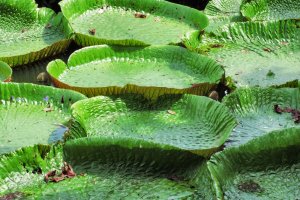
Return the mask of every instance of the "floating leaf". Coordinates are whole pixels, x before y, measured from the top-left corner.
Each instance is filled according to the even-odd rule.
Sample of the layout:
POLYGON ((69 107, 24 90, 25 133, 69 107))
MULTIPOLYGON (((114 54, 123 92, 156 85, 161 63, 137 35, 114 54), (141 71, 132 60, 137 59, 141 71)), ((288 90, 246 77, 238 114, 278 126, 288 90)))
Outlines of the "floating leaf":
POLYGON ((106 141, 111 140, 113 146, 114 140, 124 140, 123 146, 130 149, 134 147, 138 148, 138 144, 142 141, 154 145, 154 148, 173 148, 179 151, 189 151, 204 156, 208 156, 219 148, 228 137, 236 122, 223 105, 206 97, 187 95, 180 97, 162 97, 154 102, 143 98, 137 95, 125 95, 120 98, 111 98, 102 96, 92 98, 78 102, 73 105, 73 117, 85 130, 87 137, 97 137, 106 141))
POLYGON ((234 92, 228 95, 223 99, 223 103, 233 112, 239 123, 235 128, 226 143, 226 147, 233 146, 238 146, 258 137, 268 134, 276 130, 281 130, 283 131, 289 128, 296 127, 300 128, 298 124, 294 123, 295 120, 291 114, 285 113, 283 108, 291 108, 298 109, 300 104, 300 88, 279 89, 269 88, 254 88, 244 88, 238 89, 234 92))
POLYGON ((130 0, 113 0, 105 2, 103 1, 89 0, 89 2, 78 0, 65 0, 60 2, 61 10, 68 20, 76 35, 75 41, 82 46, 88 46, 102 44, 133 46, 139 46, 177 44, 183 43, 186 40, 198 40, 199 32, 209 24, 207 18, 203 13, 198 10, 164 1, 148 0, 135 0, 134 2, 130 0), (92 29, 100 30, 91 36, 86 31, 92 29))
POLYGON ((275 131, 255 139, 245 144, 238 147, 232 147, 227 149, 212 156, 211 160, 208 163, 208 167, 215 181, 214 185, 216 188, 219 199, 239 199, 243 200, 254 199, 297 199, 299 195, 300 178, 299 173, 300 159, 300 128, 290 128, 288 129, 275 131))
POLYGON ((0 2, 0 59, 12 66, 22 65, 36 61, 42 58, 49 57, 64 51, 69 46, 71 33, 66 20, 61 13, 57 15, 51 10, 47 8, 37 8, 37 5, 34 0, 9 0, 0 2))
POLYGON ((58 129, 62 129, 55 124, 62 124, 67 123, 70 118, 70 108, 71 104, 69 102, 61 103, 61 97, 63 96, 68 98, 72 98, 74 102, 86 98, 82 95, 72 91, 57 89, 52 87, 42 86, 31 84, 0 83, 0 99, 3 103, 0 103, 0 154, 8 153, 21 147, 40 143, 41 144, 46 144, 55 142, 63 139, 56 136, 58 129), (54 141, 50 138, 57 138, 54 141))
POLYGON ((142 47, 110 47, 106 45, 87 47, 74 52, 70 57, 67 65, 61 60, 56 60, 49 63, 47 70, 56 86, 68 89, 73 89, 89 96, 106 95, 110 95, 126 93, 136 93, 141 94, 150 99, 157 99, 159 96, 167 94, 180 94, 187 93, 201 95, 205 95, 217 84, 223 80, 224 72, 223 68, 212 60, 198 54, 189 51, 181 47, 173 46, 155 46, 140 48, 142 47))

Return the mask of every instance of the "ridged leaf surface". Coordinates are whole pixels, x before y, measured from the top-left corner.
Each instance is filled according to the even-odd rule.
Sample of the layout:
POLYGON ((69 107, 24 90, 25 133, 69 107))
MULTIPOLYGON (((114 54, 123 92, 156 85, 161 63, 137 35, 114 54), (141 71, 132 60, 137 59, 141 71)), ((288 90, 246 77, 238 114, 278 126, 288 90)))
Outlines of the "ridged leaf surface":
POLYGON ((242 5, 241 10, 242 14, 249 19, 255 21, 277 20, 298 19, 300 19, 300 1, 296 0, 246 0, 244 4, 242 5))
POLYGON ((227 149, 222 152, 215 154, 208 163, 208 167, 216 184, 219 199, 273 199, 297 199, 300 194, 299 188, 300 186, 300 154, 300 128, 290 128, 290 129, 279 131, 275 131, 269 134, 253 140, 239 147, 235 147, 227 149))
POLYGON ((205 8, 204 12, 207 16, 209 19, 209 26, 205 28, 206 33, 207 32, 211 32, 217 29, 221 26, 227 24, 231 22, 236 22, 245 21, 245 20, 240 11, 240 8, 243 2, 243 0, 211 0, 207 5, 205 8))
POLYGON ((51 10, 47 8, 37 8, 37 6, 33 0, 0 0, 0 60, 7 62, 11 66, 21 65, 36 61, 47 56, 51 56, 63 51, 68 47, 69 43, 70 30, 69 29, 67 23, 61 13, 57 15, 51 10))
POLYGON ((30 84, 24 84, 4 83, 0 85, 0 97, 1 101, 0 106, 0 154, 7 153, 22 147, 35 144, 48 144, 62 139, 63 135, 68 129, 65 125, 70 118, 69 108, 72 103, 78 100, 85 98, 84 96, 78 93, 71 91, 56 89, 51 87, 41 86, 30 84))
POLYGON ((196 199, 204 199, 214 198, 215 194, 210 188, 208 181, 210 181, 206 164, 202 162, 201 158, 190 153, 184 154, 178 154, 178 152, 170 150, 154 150, 152 156, 148 157, 144 153, 143 148, 134 148, 130 150, 122 148, 120 143, 114 146, 108 145, 96 138, 84 138, 67 142, 63 149, 59 146, 50 147, 44 146, 39 146, 27 147, 10 154, 0 157, 0 163, 1 167, 0 172, 0 197, 4 197, 10 194, 16 194, 22 198, 45 199, 79 199, 77 198, 89 199, 93 198, 100 199, 196 199), (57 183, 47 182, 43 180, 45 174, 51 170, 59 170, 63 163, 63 159, 69 162, 78 176, 57 183), (165 157, 156 156, 159 152, 164 152, 165 157), (167 157, 175 159, 164 160, 167 157))
POLYGON ((186 95, 182 97, 163 97, 154 102, 145 99, 138 96, 129 95, 120 98, 96 97, 76 103, 73 107, 73 116, 85 130, 87 137, 91 137, 110 138, 113 142, 115 138, 121 138, 134 141, 146 141, 150 143, 169 146, 184 151, 190 151, 205 156, 209 155, 222 145, 229 135, 232 129, 235 125, 235 120, 226 109, 220 104, 208 98, 190 95, 186 95))
POLYGON ((89 96, 118 94, 123 93, 137 93, 142 94, 149 98, 155 99, 159 96, 166 94, 176 94, 189 93, 202 95, 206 94, 217 84, 222 80, 224 73, 223 68, 212 60, 203 56, 190 52, 182 47, 170 46, 155 46, 142 48, 122 47, 111 47, 104 45, 99 46, 87 47, 73 53, 70 57, 67 66, 62 60, 56 60, 50 63, 47 67, 47 71, 51 75, 56 86, 76 90, 89 96))
POLYGON ((244 22, 227 24, 219 28, 203 38, 203 43, 199 44, 198 51, 216 60, 225 67, 226 76, 230 76, 235 82, 238 87, 247 85, 252 86, 263 86, 282 85, 289 81, 299 80, 300 74, 300 68, 298 67, 300 64, 300 30, 295 21, 293 19, 288 21, 253 22, 244 22))
POLYGON ((128 0, 116 0, 100 1, 92 0, 88 1, 82 0, 65 0, 60 3, 63 13, 69 21, 76 35, 76 42, 81 45, 88 46, 98 44, 109 44, 134 46, 139 45, 160 45, 181 43, 185 40, 198 35, 200 30, 207 26, 208 21, 205 15, 197 10, 165 1, 151 0, 138 0, 134 1, 128 0))
POLYGON ((300 106, 300 89, 297 88, 293 89, 285 89, 263 88, 246 88, 244 89, 239 89, 225 98, 224 103, 234 114, 238 120, 238 125, 230 136, 228 141, 226 142, 226 146, 238 146, 258 137, 276 130, 284 130, 288 128, 296 127, 300 128, 300 123, 295 123, 291 113, 285 113, 279 114, 275 112, 274 107, 276 105, 283 109, 287 108, 299 110, 300 106))

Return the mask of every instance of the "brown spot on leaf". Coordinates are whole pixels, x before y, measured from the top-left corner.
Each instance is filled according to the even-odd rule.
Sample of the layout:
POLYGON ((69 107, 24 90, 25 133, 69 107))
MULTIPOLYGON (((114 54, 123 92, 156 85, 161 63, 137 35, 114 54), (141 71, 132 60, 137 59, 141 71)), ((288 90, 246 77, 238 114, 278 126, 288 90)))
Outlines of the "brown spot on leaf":
POLYGON ((274 111, 279 114, 282 114, 283 112, 290 113, 294 121, 294 123, 298 123, 296 124, 300 123, 300 110, 294 109, 289 107, 283 108, 282 109, 279 105, 275 104, 277 105, 274 105, 274 111))
POLYGON ((90 35, 95 35, 96 33, 96 29, 91 29, 88 31, 90 35))
POLYGON ((62 168, 62 174, 63 174, 70 178, 71 177, 75 177, 76 175, 76 174, 71 166, 71 165, 66 162, 64 162, 64 166, 62 168))
POLYGON ((56 170, 48 172, 45 176, 44 178, 45 182, 49 182, 48 181, 57 183, 58 182, 62 181, 67 178, 72 178, 76 176, 76 174, 71 166, 71 165, 66 162, 64 162, 63 165, 62 169, 61 167, 62 172, 57 177, 56 174, 56 170))
POLYGON ((262 192, 263 190, 260 185, 252 180, 247 180, 249 181, 246 181, 242 183, 241 182, 238 186, 238 189, 244 192, 251 193, 258 192, 262 192))
POLYGON ((49 181, 49 178, 54 177, 56 174, 56 170, 51 171, 47 172, 45 176, 44 177, 44 181, 47 182, 49 181))
POLYGON ((274 110, 276 113, 281 114, 283 111, 284 110, 280 108, 279 105, 275 104, 277 105, 274 105, 274 110))
POLYGON ((6 82, 11 82, 12 81, 12 77, 10 77, 5 80, 3 81, 6 82))
POLYGON ((273 51, 269 48, 263 48, 264 51, 268 52, 272 52, 273 51))
POLYGON ((134 14, 135 18, 146 18, 148 16, 142 13, 136 13, 134 14))
POLYGON ((209 45, 209 47, 214 48, 221 48, 225 46, 222 44, 215 43, 217 44, 213 44, 209 45))

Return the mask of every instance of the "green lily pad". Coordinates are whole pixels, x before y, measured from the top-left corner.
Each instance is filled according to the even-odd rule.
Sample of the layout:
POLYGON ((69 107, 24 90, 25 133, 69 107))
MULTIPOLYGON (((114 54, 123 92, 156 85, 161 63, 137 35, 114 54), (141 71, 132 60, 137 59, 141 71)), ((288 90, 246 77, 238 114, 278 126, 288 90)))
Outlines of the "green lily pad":
POLYGON ((4 62, 0 61, 0 82, 2 81, 6 82, 11 80, 10 79, 12 75, 12 70, 9 65, 4 62))
POLYGON ((68 46, 70 42, 69 38, 71 33, 66 21, 61 14, 56 15, 53 11, 47 8, 38 8, 34 0, 1 0, 0 3, 1 10, 0 15, 0 60, 6 62, 11 66, 15 66, 25 64, 36 61, 42 58, 54 55, 64 51, 68 46))
POLYGON ((211 0, 207 5, 205 9, 205 13, 210 16, 230 16, 228 17, 236 16, 240 16, 240 6, 242 5, 243 1, 244 0, 211 0))
POLYGON ((300 109, 300 88, 281 89, 267 88, 245 88, 243 89, 239 89, 224 98, 224 103, 233 113, 238 120, 239 124, 235 128, 226 143, 226 146, 238 146, 247 142, 253 139, 277 130, 284 130, 288 128, 296 127, 300 128, 300 123, 295 123, 291 113, 285 113, 279 114, 275 111, 274 106, 277 105, 283 108, 300 109))
POLYGON ((241 7, 241 11, 244 16, 254 21, 271 20, 277 20, 296 19, 300 19, 300 1, 296 0, 246 0, 244 4, 241 7))
POLYGON ((207 17, 201 12, 194 9, 164 1, 148 0, 149 1, 138 0, 134 1, 128 0, 113 0, 103 1, 89 0, 88 2, 83 0, 65 0, 59 3, 63 13, 68 20, 76 35, 75 41, 82 46, 87 46, 99 44, 107 44, 133 46, 139 45, 156 45, 177 44, 189 39, 199 36, 199 31, 208 25, 207 17))
POLYGON ((211 32, 215 30, 221 26, 227 24, 231 22, 236 22, 245 21, 245 18, 241 15, 240 8, 243 2, 243 0, 211 0, 207 5, 205 8, 204 12, 207 16, 209 19, 209 26, 205 28, 206 33, 207 32, 211 32))
POLYGON ((216 60, 225 67, 226 76, 232 77, 238 87, 245 86, 264 86, 283 85, 288 82, 298 80, 300 76, 300 67, 296 67, 300 65, 300 29, 294 20, 290 20, 289 21, 249 22, 232 23, 221 27, 209 35, 206 35, 203 39, 203 43, 199 45, 197 51, 203 53, 216 60))
POLYGON ((286 130, 275 131, 271 133, 255 139, 241 146, 227 149, 212 156, 212 157, 208 163, 208 167, 211 173, 218 191, 218 199, 239 199, 244 200, 253 199, 297 199, 300 194, 299 190, 300 184, 300 128, 291 128, 286 130))
POLYGON ((70 57, 67 66, 63 61, 59 60, 52 61, 47 67, 47 71, 51 76, 55 85, 59 87, 76 90, 89 96, 104 95, 110 95, 124 93, 137 93, 145 95, 148 98, 155 99, 159 96, 166 94, 177 94, 188 93, 202 95, 206 94, 217 84, 223 79, 224 73, 223 68, 212 60, 198 54, 190 52, 182 47, 172 46, 155 46, 142 48, 128 47, 111 47, 104 45, 89 47, 74 52, 70 57))
POLYGON ((100 199, 201 199, 208 199, 216 197, 213 191, 209 186, 211 181, 206 165, 202 158, 190 153, 182 154, 172 150, 164 150, 165 157, 159 157, 154 153, 161 153, 162 150, 153 150, 153 156, 147 157, 143 154, 143 149, 139 148, 130 150, 122 148, 116 144, 116 146, 106 145, 95 138, 83 138, 67 142, 63 149, 59 146, 52 147, 38 145, 40 146, 27 147, 10 154, 0 157, 0 198, 6 197, 10 195, 17 195, 22 198, 45 199, 89 199, 93 198, 100 199), (77 175, 73 178, 69 178, 57 183, 50 182, 46 183, 44 180, 44 175, 51 170, 61 171, 60 167, 63 165, 63 159, 70 163, 77 175), (161 162, 153 162, 152 158, 155 158, 161 162), (164 160, 167 156, 173 159, 164 160))
POLYGON ((51 87, 28 84, 0 83, 0 154, 4 154, 25 146, 36 144, 46 144, 61 140, 63 135, 68 129, 66 125, 70 118, 70 106, 72 103, 85 98, 83 95, 72 91, 58 89, 51 87))
MULTIPOLYGON (((116 138, 127 140, 131 143, 138 143, 138 141, 145 141, 155 145, 161 145, 161 149, 171 147, 183 151, 189 151, 204 156, 208 156, 218 149, 225 141, 236 124, 235 120, 223 105, 206 97, 195 96, 191 95, 168 97, 161 97, 155 102, 136 95, 130 95, 117 98, 100 96, 78 102, 72 106, 73 110, 72 114, 74 118, 81 126, 86 134, 86 137, 99 137, 107 140, 108 137, 112 142, 116 138)), ((129 143, 128 148, 132 148, 129 143)))

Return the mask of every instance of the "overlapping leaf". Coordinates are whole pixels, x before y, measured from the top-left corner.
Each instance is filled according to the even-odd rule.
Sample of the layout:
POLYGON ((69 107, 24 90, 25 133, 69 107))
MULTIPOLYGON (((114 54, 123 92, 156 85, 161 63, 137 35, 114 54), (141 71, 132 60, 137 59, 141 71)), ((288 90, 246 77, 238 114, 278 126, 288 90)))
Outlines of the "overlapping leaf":
POLYGON ((284 130, 279 130, 255 139, 241 146, 227 149, 214 155, 208 163, 208 167, 215 181, 214 185, 218 194, 218 199, 292 199, 296 199, 300 194, 298 189, 300 186, 300 178, 299 174, 300 164, 300 147, 300 128, 291 128, 284 130))
POLYGON ((251 20, 256 21, 277 20, 298 19, 300 19, 300 2, 297 0, 245 0, 244 3, 241 8, 241 13, 246 17, 251 20))
POLYGON ((155 99, 164 94, 177 94, 188 93, 202 95, 206 94, 217 84, 222 81, 224 73, 223 68, 212 60, 206 57, 190 52, 182 47, 170 46, 155 46, 142 48, 126 47, 111 47, 104 45, 99 46, 89 47, 74 52, 69 59, 67 66, 62 60, 56 60, 50 63, 47 67, 47 71, 52 77, 55 85, 59 87, 71 89, 81 92, 89 96, 104 95, 111 95, 123 93, 137 93, 142 94, 148 98, 155 99))
POLYGON ((204 156, 209 155, 218 149, 226 140, 235 125, 235 120, 226 109, 224 106, 206 97, 202 97, 190 95, 171 97, 162 97, 155 102, 150 101, 138 96, 134 96, 130 95, 119 98, 96 97, 76 103, 73 107, 73 116, 78 123, 83 127, 87 137, 99 137, 106 141, 111 141, 113 146, 115 140, 124 140, 123 144, 125 148, 140 147, 139 143, 149 143, 148 146, 153 145, 153 149, 159 148, 164 149, 170 148, 179 151, 189 151, 204 156))
POLYGON ((35 144, 48 144, 62 139, 63 135, 68 129, 66 124, 70 118, 69 108, 72 103, 85 98, 84 96, 78 93, 71 91, 56 89, 51 87, 28 84, 2 83, 0 86, 0 111, 0 154, 7 153, 22 147, 35 144))
POLYGON ((200 30, 207 26, 208 22, 206 16, 202 13, 194 9, 164 1, 150 0, 145 1, 141 0, 132 1, 130 0, 117 0, 101 1, 91 0, 87 1, 83 0, 65 0, 60 3, 62 11, 70 23, 76 35, 76 42, 83 46, 87 46, 99 44, 108 44, 134 46, 139 45, 155 45, 178 44, 190 39, 196 39, 199 35, 200 30))
POLYGON ((206 165, 203 163, 201 158, 190 153, 183 154, 170 150, 154 150, 152 157, 146 157, 141 148, 125 149, 118 145, 112 146, 108 146, 96 139, 85 138, 67 142, 63 149, 59 146, 50 147, 48 146, 39 146, 27 147, 10 154, 1 157, 0 162, 1 167, 0 172, 0 198, 16 195, 22 198, 51 199, 56 198, 73 199, 82 198, 87 199, 91 198, 108 199, 140 199, 144 198, 155 199, 182 199, 191 198, 195 199, 210 198, 214 198, 215 194, 211 190, 209 184, 209 176, 206 165), (47 183, 43 180, 46 173, 53 170, 59 170, 63 162, 63 158, 69 162, 72 166, 77 175, 71 179, 67 179, 58 183, 47 183), (162 151, 165 151, 164 157, 154 156, 162 151), (165 156, 173 159, 164 160, 165 156))
POLYGON ((253 86, 257 85, 262 86, 283 85, 288 82, 299 80, 300 74, 300 68, 296 66, 300 66, 300 30, 296 21, 292 20, 287 21, 253 22, 245 22, 228 24, 221 27, 203 38, 203 43, 199 44, 198 51, 207 55, 216 60, 225 67, 226 76, 230 76, 235 82, 237 86, 244 86, 248 85, 253 86))
POLYGON ((54 55, 65 50, 69 45, 71 33, 67 23, 61 13, 57 15, 51 10, 47 8, 38 8, 34 0, 1 0, 0 3, 1 8, 0 17, 0 60, 7 62, 11 66, 21 65, 36 61, 42 58, 54 55))
POLYGON ((238 126, 234 130, 226 144, 226 146, 238 146, 247 142, 253 139, 277 130, 284 130, 288 128, 296 127, 300 128, 300 124, 296 122, 292 115, 289 113, 277 113, 273 106, 277 105, 284 108, 299 110, 300 106, 300 88, 286 89, 262 88, 245 88, 236 90, 235 92, 227 96, 224 100, 225 105, 230 108, 238 120, 238 126))

